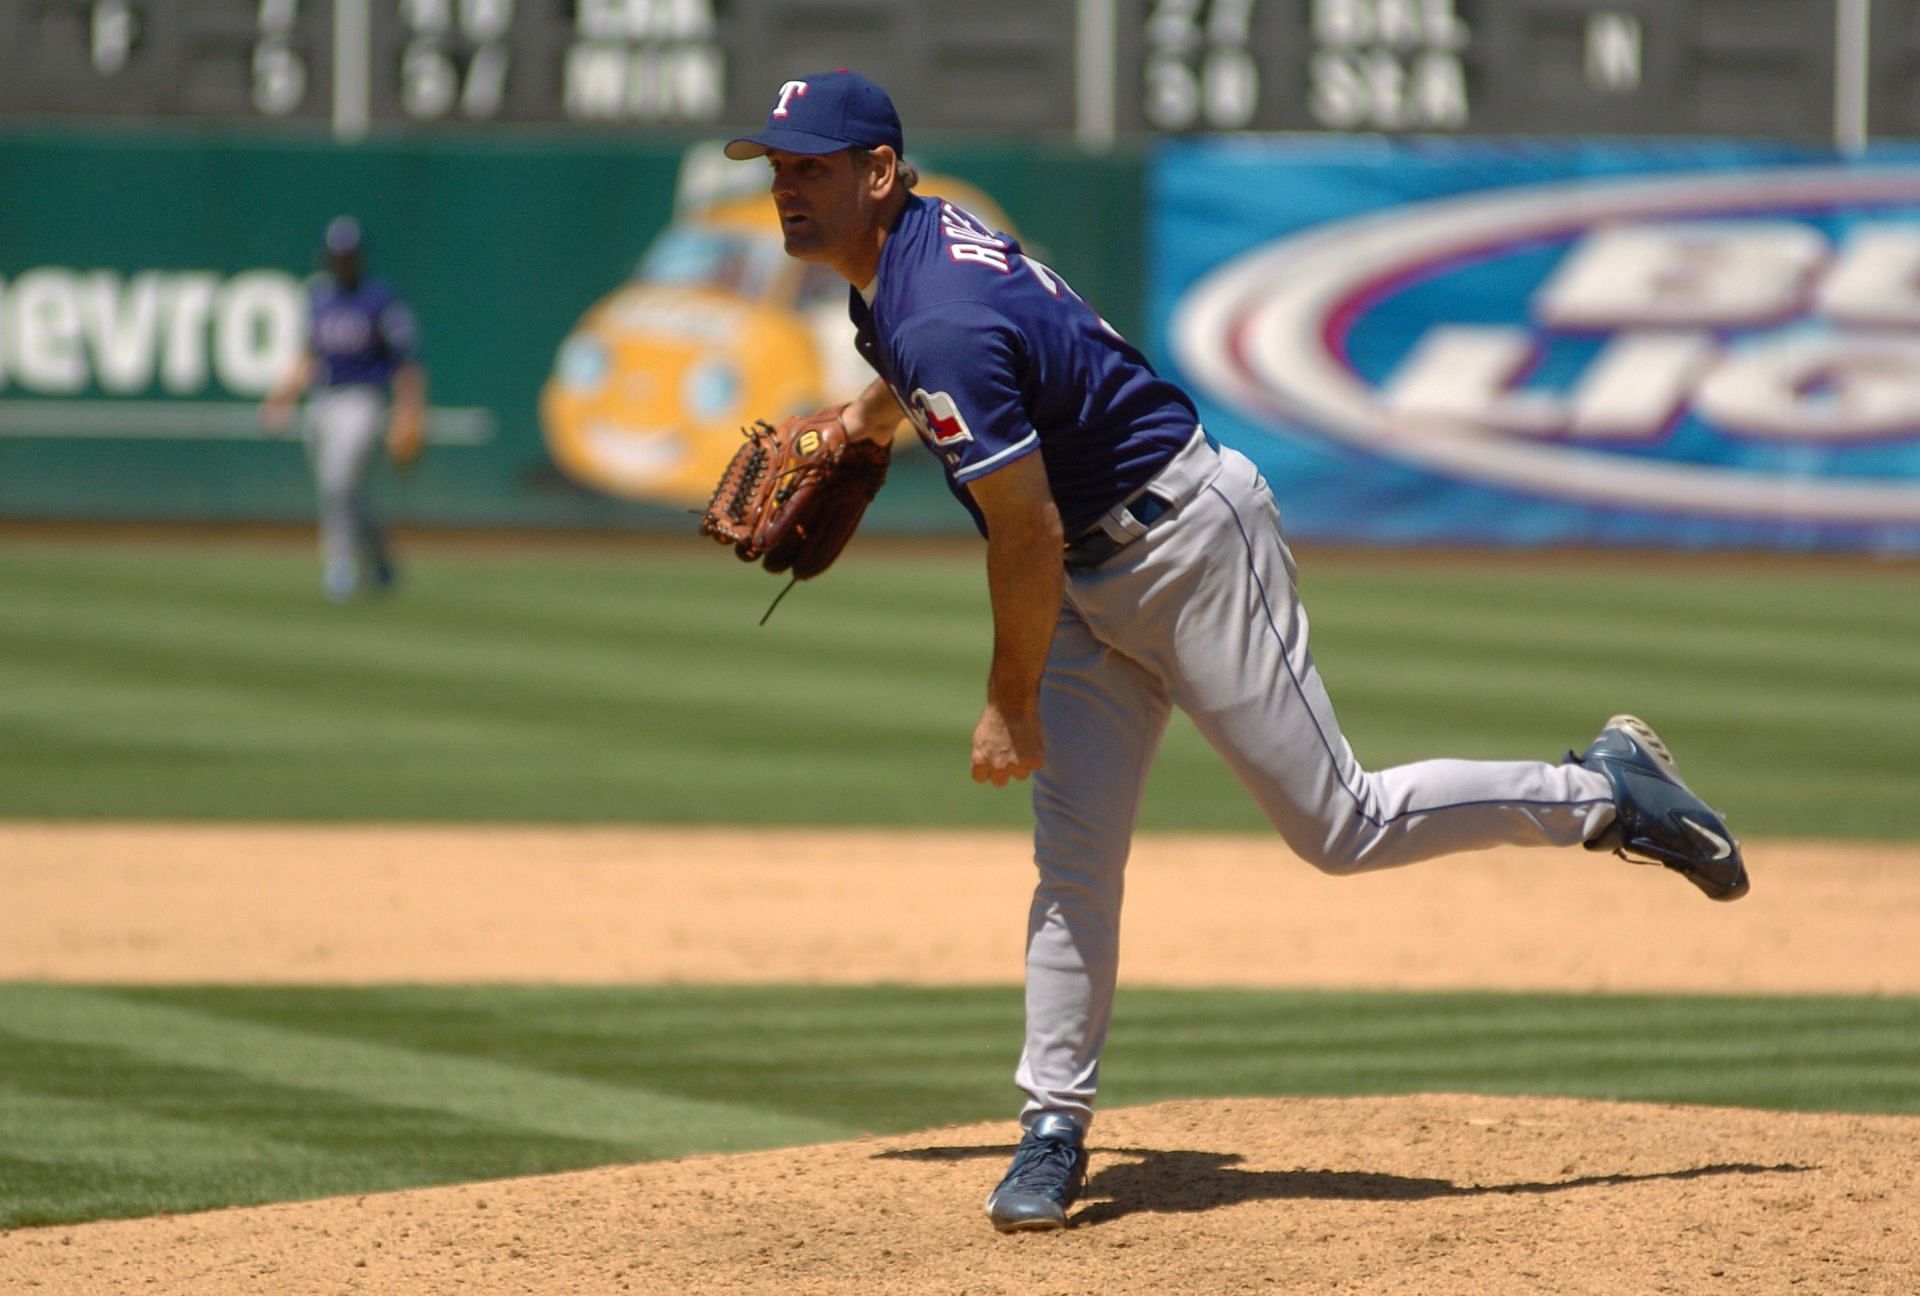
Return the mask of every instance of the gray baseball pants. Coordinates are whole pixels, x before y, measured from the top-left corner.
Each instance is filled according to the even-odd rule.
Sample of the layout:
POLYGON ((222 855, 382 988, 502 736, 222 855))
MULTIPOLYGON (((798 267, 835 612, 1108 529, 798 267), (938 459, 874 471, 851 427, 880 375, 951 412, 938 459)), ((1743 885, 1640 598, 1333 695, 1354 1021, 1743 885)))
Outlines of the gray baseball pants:
POLYGON ((361 557, 384 555, 384 538, 366 500, 366 484, 383 437, 388 402, 382 389, 368 385, 351 385, 317 391, 307 403, 308 450, 317 490, 321 555, 329 591, 348 592, 357 584, 361 557))
MULTIPOLYGON (((1181 708, 1240 778, 1293 853, 1328 874, 1352 874, 1498 845, 1576 846, 1603 828, 1614 815, 1609 779, 1573 764, 1431 760, 1376 772, 1363 769, 1343 736, 1308 649, 1308 625, 1274 497, 1250 460, 1198 434, 1149 488, 1178 507, 1100 566, 1070 573, 1043 683, 1040 707, 1047 761, 1034 777, 1035 855, 1039 878, 1030 913, 1026 970, 1026 1044, 1015 1079, 1028 1096, 1022 1122, 1055 1110, 1089 1123, 1116 982, 1124 870, 1148 772, 1173 705, 1181 708)), ((1102 525, 1138 532, 1130 515, 1116 509, 1102 525)))

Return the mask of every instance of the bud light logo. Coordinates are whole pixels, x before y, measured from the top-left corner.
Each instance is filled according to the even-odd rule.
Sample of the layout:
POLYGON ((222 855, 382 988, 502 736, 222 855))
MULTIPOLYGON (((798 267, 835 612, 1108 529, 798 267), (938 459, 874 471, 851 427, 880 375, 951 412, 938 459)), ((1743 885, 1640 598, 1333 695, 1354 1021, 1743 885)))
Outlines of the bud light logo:
POLYGON ((1903 526, 1920 523, 1920 167, 1801 167, 1568 180, 1487 190, 1334 220, 1238 256, 1202 277, 1177 304, 1170 338, 1179 364, 1198 392, 1261 426, 1305 430, 1426 471, 1543 500, 1721 519, 1903 526))

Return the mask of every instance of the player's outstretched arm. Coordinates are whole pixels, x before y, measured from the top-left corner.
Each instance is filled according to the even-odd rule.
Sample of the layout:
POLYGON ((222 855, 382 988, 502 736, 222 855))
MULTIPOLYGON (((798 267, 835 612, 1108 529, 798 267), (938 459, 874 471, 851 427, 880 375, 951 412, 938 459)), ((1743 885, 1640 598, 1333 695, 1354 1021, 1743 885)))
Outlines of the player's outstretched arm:
POLYGON ((1041 455, 1032 452, 968 485, 988 527, 987 573, 994 625, 994 646, 985 706, 973 739, 972 778, 998 786, 1026 777, 1044 764, 1044 744, 1038 709, 1041 680, 1064 593, 1063 537, 1060 517, 1048 485, 1041 455))
POLYGON ((396 467, 404 468, 412 465, 418 458, 424 446, 427 380, 424 368, 418 361, 409 361, 395 369, 392 380, 392 403, 387 433, 387 449, 391 460, 396 467))
POLYGON ((277 432, 283 430, 291 420, 294 405, 311 384, 316 366, 312 354, 303 352, 287 373, 265 397, 260 408, 261 422, 268 430, 277 432))
POLYGON ((876 379, 857 397, 846 405, 840 414, 851 440, 867 440, 890 443, 906 415, 884 380, 876 379))

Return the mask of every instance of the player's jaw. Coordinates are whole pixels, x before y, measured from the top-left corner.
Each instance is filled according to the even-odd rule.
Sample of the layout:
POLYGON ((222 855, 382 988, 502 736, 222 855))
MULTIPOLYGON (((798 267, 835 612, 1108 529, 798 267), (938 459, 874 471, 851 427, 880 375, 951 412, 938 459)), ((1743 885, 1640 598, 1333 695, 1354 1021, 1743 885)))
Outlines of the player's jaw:
POLYGON ((813 213, 797 202, 793 206, 779 205, 778 210, 782 235, 787 255, 802 259, 814 259, 808 255, 809 251, 817 251, 825 241, 823 228, 813 213))

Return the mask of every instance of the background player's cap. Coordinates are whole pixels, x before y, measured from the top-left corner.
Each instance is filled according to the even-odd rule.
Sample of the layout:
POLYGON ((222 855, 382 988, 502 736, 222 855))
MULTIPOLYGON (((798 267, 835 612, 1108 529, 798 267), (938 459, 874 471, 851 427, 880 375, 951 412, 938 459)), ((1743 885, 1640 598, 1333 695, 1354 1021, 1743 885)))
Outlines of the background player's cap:
POLYGON ((854 72, 842 69, 785 82, 780 88, 762 131, 730 141, 725 147, 726 156, 740 161, 765 155, 769 150, 818 155, 832 153, 851 147, 890 146, 897 155, 903 152, 903 133, 900 119, 887 93, 877 84, 854 72))
POLYGON ((360 251, 363 243, 363 236, 360 224, 353 216, 341 215, 328 222, 323 237, 323 247, 328 254, 334 256, 348 256, 360 251))

